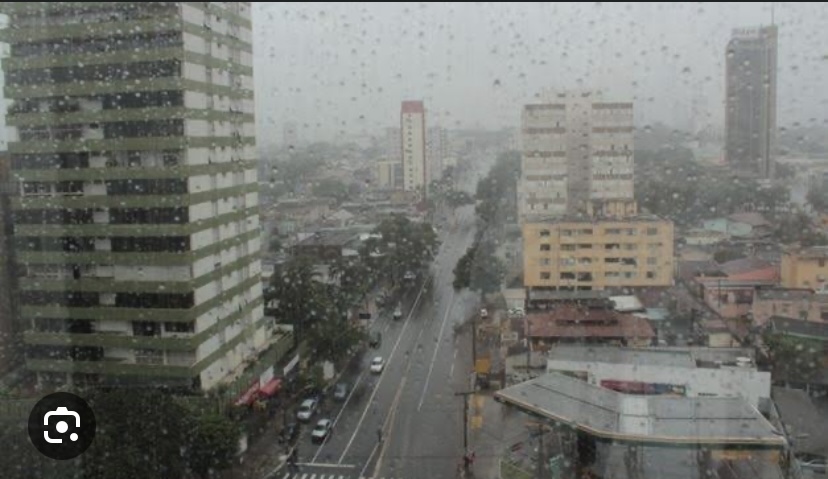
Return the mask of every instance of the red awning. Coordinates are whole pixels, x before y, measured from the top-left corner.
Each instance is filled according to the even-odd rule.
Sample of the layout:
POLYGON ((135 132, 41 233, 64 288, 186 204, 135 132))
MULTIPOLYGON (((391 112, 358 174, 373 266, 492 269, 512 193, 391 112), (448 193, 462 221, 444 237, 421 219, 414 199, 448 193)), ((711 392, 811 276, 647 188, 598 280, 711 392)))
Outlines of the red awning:
POLYGON ((273 396, 275 394, 281 389, 282 381, 280 378, 274 378, 269 380, 265 385, 259 388, 259 391, 262 396, 267 397, 273 396))
POLYGON ((252 385, 243 395, 239 397, 236 402, 236 406, 248 406, 253 403, 256 399, 259 392, 258 382, 252 385))

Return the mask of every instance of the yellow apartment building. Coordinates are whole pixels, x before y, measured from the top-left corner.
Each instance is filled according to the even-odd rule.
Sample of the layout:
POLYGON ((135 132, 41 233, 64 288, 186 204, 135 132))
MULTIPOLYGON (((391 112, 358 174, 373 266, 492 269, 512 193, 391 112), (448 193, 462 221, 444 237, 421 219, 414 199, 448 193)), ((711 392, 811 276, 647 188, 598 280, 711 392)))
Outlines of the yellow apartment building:
POLYGON ((781 284, 782 288, 805 288, 828 292, 828 247, 824 246, 788 250, 783 254, 780 268, 781 284))
POLYGON ((668 286, 673 283, 674 259, 673 251, 674 229, 672 221, 649 215, 639 215, 626 218, 556 218, 524 224, 522 230, 523 238, 524 286, 528 288, 540 288, 558 290, 597 290, 619 287, 645 287, 668 286))

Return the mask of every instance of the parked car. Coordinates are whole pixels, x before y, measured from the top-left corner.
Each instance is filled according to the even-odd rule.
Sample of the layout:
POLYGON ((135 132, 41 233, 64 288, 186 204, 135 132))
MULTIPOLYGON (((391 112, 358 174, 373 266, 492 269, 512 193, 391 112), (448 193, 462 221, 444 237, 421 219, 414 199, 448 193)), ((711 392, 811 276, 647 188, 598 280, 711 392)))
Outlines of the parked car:
POLYGON ((810 471, 815 474, 828 474, 828 462, 825 457, 816 455, 804 454, 796 458, 798 459, 800 468, 804 470, 810 471))
POLYGON ((523 317, 525 316, 525 312, 523 308, 513 308, 509 310, 509 316, 513 318, 518 318, 523 317))
POLYGON ((483 318, 487 318, 488 316, 488 312, 486 308, 482 308, 480 311, 480 317, 483 318))
POLYGON ((324 442, 328 438, 331 433, 332 429, 332 421, 328 419, 320 419, 317 423, 313 430, 312 429, 311 438, 312 442, 318 444, 324 442))
POLYGON ((393 313, 393 318, 394 320, 398 320, 402 318, 402 310, 400 304, 399 306, 398 304, 393 313))
POLYGON ((384 361, 382 357, 381 356, 377 356, 373 358, 373 359, 370 366, 370 371, 377 374, 381 373, 383 369, 384 365, 384 361))
POLYGON ((297 419, 305 422, 309 421, 315 412, 318 405, 318 400, 314 398, 310 398, 304 400, 301 404, 297 413, 297 419))
POLYGON ((412 281, 416 279, 416 274, 413 272, 409 270, 404 274, 404 280, 408 281, 412 281))
POLYGON ((335 401, 343 401, 347 398, 349 389, 347 383, 343 382, 336 384, 333 396, 335 401))
POLYGON ((279 438, 279 442, 282 444, 286 443, 291 444, 297 439, 300 431, 300 425, 296 422, 290 422, 282 428, 279 438))
POLYGON ((380 346, 381 342, 381 334, 380 332, 376 332, 371 334, 369 338, 369 346, 373 348, 377 348, 380 346))

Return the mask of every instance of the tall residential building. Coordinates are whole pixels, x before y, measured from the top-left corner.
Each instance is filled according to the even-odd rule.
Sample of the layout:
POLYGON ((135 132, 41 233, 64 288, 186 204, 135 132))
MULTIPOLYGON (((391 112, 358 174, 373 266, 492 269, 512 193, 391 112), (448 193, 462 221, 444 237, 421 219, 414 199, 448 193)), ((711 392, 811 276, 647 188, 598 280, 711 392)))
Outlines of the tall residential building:
POLYGON ((402 166, 400 161, 390 160, 379 160, 376 166, 377 188, 387 190, 397 189, 401 188, 402 182, 402 166))
POLYGON ((437 180, 442 177, 443 171, 446 166, 445 159, 450 156, 449 149, 448 133, 446 129, 438 126, 428 128, 426 140, 426 161, 428 165, 429 175, 428 181, 437 180))
POLYGON ((588 93, 563 93, 555 95, 546 94, 543 103, 525 105, 522 116, 522 175, 518 192, 519 215, 524 222, 533 218, 570 214, 587 214, 591 204, 612 201, 633 201, 633 105, 628 102, 604 102, 599 95, 588 93))
POLYGON ((638 215, 626 218, 609 218, 561 217, 542 222, 523 224, 523 274, 524 286, 528 288, 559 290, 598 290, 613 288, 668 286, 672 284, 673 272, 673 225, 671 221, 651 216, 638 215))
POLYGON ((239 374, 251 357, 268 347, 260 278, 260 243, 254 123, 251 10, 248 2, 83 3, 79 2, 27 3, 0 3, 0 12, 10 16, 10 28, 0 31, 0 41, 11 44, 10 57, 3 61, 7 99, 14 101, 7 118, 12 173, 21 194, 12 201, 20 288, 21 318, 25 326, 26 364, 45 388, 65 383, 132 383, 150 381, 206 390, 239 374))
POLYGON ((764 27, 735 29, 727 46, 726 65, 725 160, 735 173, 764 178, 772 178, 775 170, 774 153, 776 138, 777 42, 778 28, 774 25, 764 27))
POLYGON ((403 176, 403 187, 404 191, 426 192, 428 177, 428 171, 426 159, 426 137, 425 114, 424 106, 422 101, 403 101, 401 111, 401 141, 403 176))
POLYGON ((0 154, 0 376, 19 365, 21 358, 19 331, 19 324, 16 311, 17 279, 14 266, 13 229, 12 215, 10 209, 11 198, 16 193, 16 189, 10 179, 10 163, 8 153, 3 150, 0 154))

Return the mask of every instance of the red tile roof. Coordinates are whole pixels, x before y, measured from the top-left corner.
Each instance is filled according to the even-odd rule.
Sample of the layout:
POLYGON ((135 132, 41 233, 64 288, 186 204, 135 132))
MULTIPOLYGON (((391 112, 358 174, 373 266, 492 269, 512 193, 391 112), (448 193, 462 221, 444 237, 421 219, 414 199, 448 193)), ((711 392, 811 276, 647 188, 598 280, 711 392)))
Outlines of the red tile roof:
POLYGON ((654 330, 647 319, 604 309, 586 309, 573 306, 563 306, 549 312, 537 313, 530 313, 527 318, 528 331, 525 331, 529 337, 554 338, 651 338, 655 336, 654 330))

